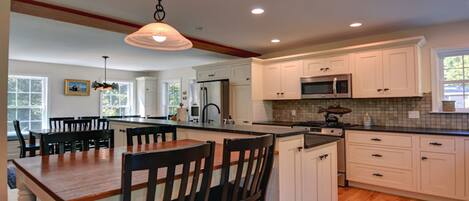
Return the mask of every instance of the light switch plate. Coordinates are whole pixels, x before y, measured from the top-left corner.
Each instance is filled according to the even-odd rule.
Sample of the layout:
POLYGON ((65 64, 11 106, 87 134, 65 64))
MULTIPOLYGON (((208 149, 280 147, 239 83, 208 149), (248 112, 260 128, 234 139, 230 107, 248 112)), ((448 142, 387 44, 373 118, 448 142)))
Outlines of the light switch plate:
POLYGON ((420 117, 420 112, 418 111, 408 111, 408 118, 413 119, 419 119, 420 117))

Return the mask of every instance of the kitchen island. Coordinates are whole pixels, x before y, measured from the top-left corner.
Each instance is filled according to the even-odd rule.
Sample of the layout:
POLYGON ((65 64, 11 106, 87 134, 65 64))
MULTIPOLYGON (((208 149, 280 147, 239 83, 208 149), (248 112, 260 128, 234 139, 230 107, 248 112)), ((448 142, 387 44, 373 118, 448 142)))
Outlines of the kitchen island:
POLYGON ((305 136, 305 129, 260 125, 227 125, 207 124, 138 118, 124 118, 120 119, 110 119, 110 128, 115 130, 115 146, 126 146, 126 128, 147 127, 161 125, 172 125, 177 127, 177 136, 178 140, 185 139, 205 141, 210 140, 221 144, 225 138, 246 138, 268 134, 272 134, 277 137, 275 161, 267 193, 267 200, 272 201, 318 200, 323 201, 336 201, 338 198, 337 175, 337 139, 318 136, 305 136))

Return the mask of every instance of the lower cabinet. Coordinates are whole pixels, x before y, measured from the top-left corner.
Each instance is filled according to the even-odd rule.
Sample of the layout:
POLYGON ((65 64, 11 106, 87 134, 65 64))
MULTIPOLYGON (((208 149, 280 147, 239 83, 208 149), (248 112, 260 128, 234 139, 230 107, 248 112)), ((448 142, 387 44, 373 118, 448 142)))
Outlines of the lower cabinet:
POLYGON ((337 147, 336 143, 329 144, 309 149, 303 149, 303 138, 289 140, 284 142, 280 141, 279 146, 279 201, 336 201, 338 197, 337 170, 337 147))
POLYGON ((423 193, 433 194, 437 195, 456 196, 456 166, 455 168, 456 161, 455 154, 439 153, 425 152, 421 152, 420 173, 421 189, 423 193))

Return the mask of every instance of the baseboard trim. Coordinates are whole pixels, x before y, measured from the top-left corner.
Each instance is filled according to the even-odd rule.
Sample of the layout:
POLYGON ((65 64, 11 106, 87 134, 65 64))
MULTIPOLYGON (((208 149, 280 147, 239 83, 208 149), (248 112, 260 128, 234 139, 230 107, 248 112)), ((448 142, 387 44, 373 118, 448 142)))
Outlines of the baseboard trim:
POLYGON ((357 182, 349 181, 349 186, 353 187, 358 188, 375 191, 394 195, 410 198, 428 201, 464 201, 464 199, 458 200, 460 199, 455 199, 447 198, 436 196, 418 193, 400 190, 383 187, 367 184, 357 182))

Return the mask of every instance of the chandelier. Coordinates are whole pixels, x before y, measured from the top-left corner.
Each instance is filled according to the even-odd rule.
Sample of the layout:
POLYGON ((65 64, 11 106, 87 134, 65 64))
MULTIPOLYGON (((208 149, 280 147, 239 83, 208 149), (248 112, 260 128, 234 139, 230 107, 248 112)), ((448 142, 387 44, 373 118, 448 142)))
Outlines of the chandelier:
POLYGON ((102 90, 114 90, 118 88, 118 84, 117 83, 113 83, 111 84, 107 83, 107 58, 108 60, 109 56, 102 56, 103 59, 104 57, 104 82, 100 83, 102 82, 94 81, 92 84, 92 86, 96 92, 98 90, 104 91, 102 90))

